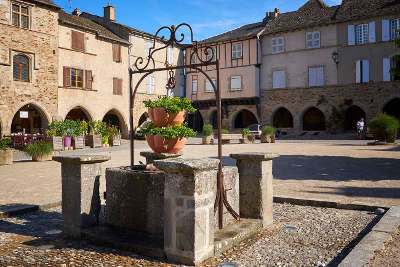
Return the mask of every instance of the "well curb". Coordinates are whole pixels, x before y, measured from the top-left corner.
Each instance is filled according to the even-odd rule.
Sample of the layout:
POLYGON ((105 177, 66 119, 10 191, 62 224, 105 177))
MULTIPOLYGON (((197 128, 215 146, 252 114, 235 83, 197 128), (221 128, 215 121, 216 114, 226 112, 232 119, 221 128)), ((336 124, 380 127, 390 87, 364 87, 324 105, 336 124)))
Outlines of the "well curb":
POLYGON ((20 215, 27 213, 34 212, 40 210, 47 210, 52 208, 55 207, 61 206, 62 202, 59 200, 54 202, 36 205, 18 204, 15 205, 8 208, 6 208, 0 211, 0 219, 2 219, 15 216, 20 215))

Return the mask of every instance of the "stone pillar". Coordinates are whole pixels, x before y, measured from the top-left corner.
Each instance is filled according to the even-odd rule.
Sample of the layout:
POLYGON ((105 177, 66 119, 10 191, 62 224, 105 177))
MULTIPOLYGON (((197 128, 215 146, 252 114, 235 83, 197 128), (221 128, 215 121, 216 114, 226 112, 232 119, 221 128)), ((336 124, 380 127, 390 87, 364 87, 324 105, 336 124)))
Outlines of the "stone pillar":
POLYGON ((75 238, 80 238, 82 228, 98 224, 99 217, 101 206, 99 190, 100 182, 100 178, 103 174, 103 162, 110 160, 110 156, 94 155, 84 155, 80 156, 59 156, 52 159, 61 163, 62 185, 62 206, 63 228, 63 233, 67 236, 75 238))
POLYGON ((245 153, 243 154, 231 154, 230 156, 235 159, 239 172, 239 197, 240 217, 245 218, 262 219, 263 228, 273 223, 273 189, 272 160, 280 156, 278 154, 266 153, 245 153))
POLYGON ((173 159, 154 161, 154 166, 166 173, 165 181, 164 200, 164 248, 166 255, 169 260, 183 264, 190 265, 197 264, 214 255, 214 207, 217 179, 217 172, 218 160, 214 159, 201 159, 193 160, 173 159))

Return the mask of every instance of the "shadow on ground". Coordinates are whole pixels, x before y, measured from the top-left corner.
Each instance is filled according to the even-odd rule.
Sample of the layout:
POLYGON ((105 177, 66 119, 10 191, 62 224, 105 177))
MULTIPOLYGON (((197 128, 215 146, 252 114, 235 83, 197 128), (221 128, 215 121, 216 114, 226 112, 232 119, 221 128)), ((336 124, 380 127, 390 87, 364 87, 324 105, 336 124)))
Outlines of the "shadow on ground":
POLYGON ((325 187, 317 187, 315 188, 325 189, 324 191, 304 191, 304 192, 316 194, 342 195, 346 196, 357 197, 383 198, 400 198, 400 188, 383 188, 361 187, 346 186, 340 187, 331 187, 327 186, 325 187))

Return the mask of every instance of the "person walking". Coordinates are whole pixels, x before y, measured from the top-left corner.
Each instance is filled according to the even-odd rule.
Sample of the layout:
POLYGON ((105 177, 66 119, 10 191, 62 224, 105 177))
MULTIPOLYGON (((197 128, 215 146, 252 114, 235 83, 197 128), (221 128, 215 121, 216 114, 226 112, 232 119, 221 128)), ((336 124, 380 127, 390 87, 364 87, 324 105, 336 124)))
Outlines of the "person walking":
POLYGON ((357 123, 357 133, 360 140, 363 139, 364 135, 365 124, 364 119, 365 118, 361 118, 357 123))

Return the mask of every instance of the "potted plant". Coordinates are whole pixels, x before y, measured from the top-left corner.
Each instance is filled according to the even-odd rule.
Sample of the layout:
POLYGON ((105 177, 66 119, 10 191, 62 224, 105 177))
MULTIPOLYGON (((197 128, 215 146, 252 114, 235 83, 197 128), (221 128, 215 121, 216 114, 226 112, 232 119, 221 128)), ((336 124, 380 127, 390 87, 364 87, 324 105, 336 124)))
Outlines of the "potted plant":
POLYGON ((174 97, 173 98, 164 96, 159 98, 156 100, 152 100, 144 101, 145 107, 149 108, 148 109, 148 114, 154 126, 172 126, 181 125, 185 119, 186 113, 190 114, 195 112, 196 110, 192 105, 190 101, 186 98, 174 97))
POLYGON ((108 134, 109 138, 109 144, 112 146, 120 146, 121 144, 121 135, 119 130, 117 126, 111 125, 113 126, 108 126, 107 129, 108 134))
POLYGON ((64 135, 63 139, 64 143, 64 149, 67 150, 73 149, 72 144, 72 139, 75 138, 76 134, 77 122, 72 120, 65 120, 63 123, 64 131, 64 135))
POLYGON ((13 164, 13 152, 9 147, 12 142, 13 141, 9 138, 2 138, 4 139, 0 139, 0 165, 9 165, 13 164))
POLYGON ((263 143, 275 143, 275 128, 267 125, 262 128, 261 141, 263 143))
POLYGON ((146 125, 148 126, 140 131, 146 136, 147 142, 152 150, 157 153, 165 153, 176 154, 183 148, 187 141, 187 138, 190 137, 196 136, 196 132, 191 129, 185 124, 181 125, 171 126, 164 127, 156 126, 152 123, 146 125))
POLYGON ((255 138, 254 134, 250 133, 250 130, 247 128, 246 128, 242 130, 242 137, 244 138, 240 139, 241 143, 247 144, 254 143, 255 139, 255 138))
POLYGON ((85 142, 84 135, 87 133, 88 129, 88 124, 84 121, 77 121, 75 127, 75 136, 73 139, 73 145, 74 149, 83 149, 85 146, 85 142))
MULTIPOLYGON (((225 129, 222 129, 221 131, 222 135, 227 134, 229 134, 229 131, 225 129)), ((222 140, 222 144, 229 144, 230 142, 230 140, 228 139, 224 140, 223 138, 222 140)))
POLYGON ((213 134, 213 126, 210 124, 205 124, 203 127, 202 136, 203 134, 202 140, 202 144, 211 144, 211 143, 213 139, 212 132, 213 134))
POLYGON ((103 127, 102 125, 105 124, 101 121, 90 121, 88 124, 90 130, 89 131, 89 135, 86 135, 85 139, 87 145, 93 148, 100 147, 102 146, 102 136, 101 131, 103 127))
POLYGON ((47 142, 41 142, 37 143, 30 144, 25 148, 25 152, 32 157, 32 160, 40 162, 44 161, 48 161, 52 160, 53 153, 54 151, 52 147, 52 145, 47 142))
POLYGON ((385 142, 390 143, 394 143, 396 140, 397 132, 400 127, 400 123, 398 119, 392 116, 385 114, 381 114, 376 117, 370 121, 369 126, 369 130, 373 133, 376 140, 385 142))
POLYGON ((64 149, 63 140, 64 130, 62 121, 53 121, 53 122, 49 124, 48 130, 46 132, 46 139, 52 146, 53 150, 59 151, 64 149))

